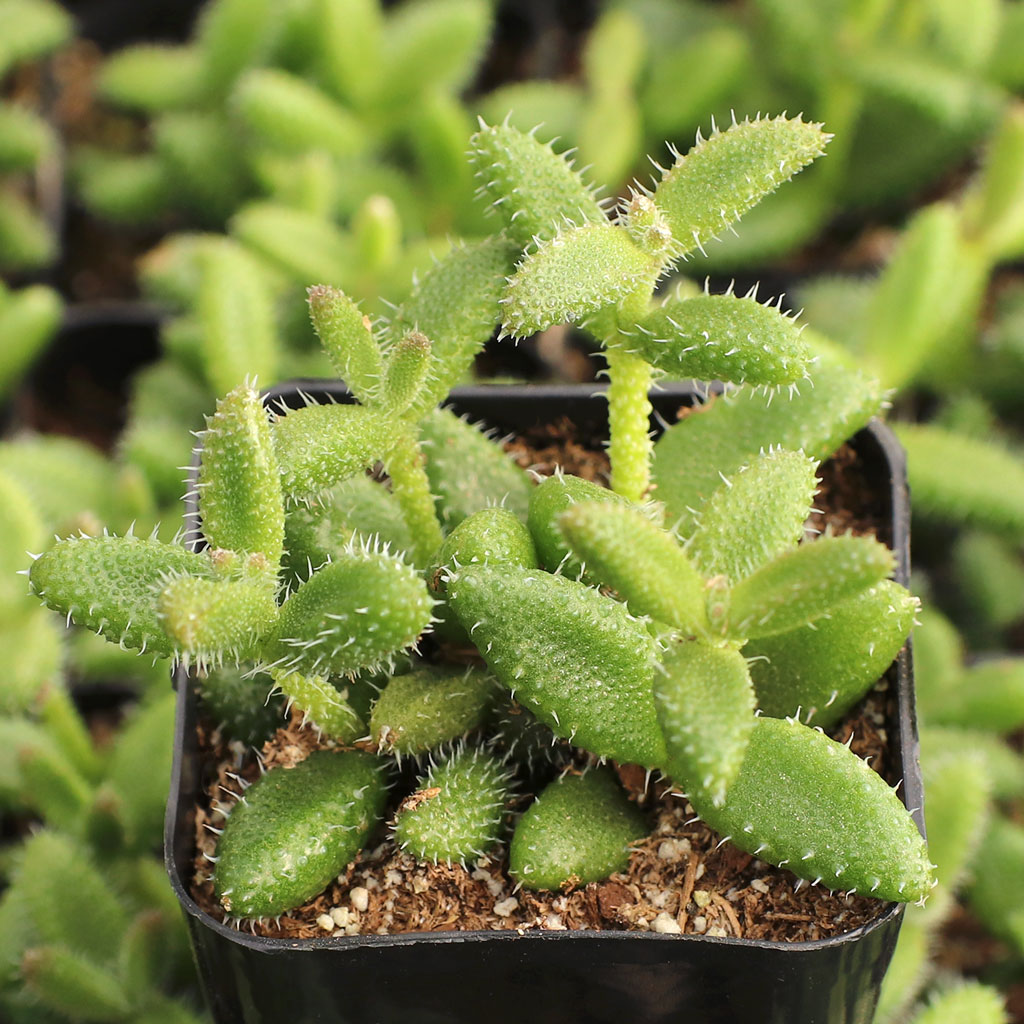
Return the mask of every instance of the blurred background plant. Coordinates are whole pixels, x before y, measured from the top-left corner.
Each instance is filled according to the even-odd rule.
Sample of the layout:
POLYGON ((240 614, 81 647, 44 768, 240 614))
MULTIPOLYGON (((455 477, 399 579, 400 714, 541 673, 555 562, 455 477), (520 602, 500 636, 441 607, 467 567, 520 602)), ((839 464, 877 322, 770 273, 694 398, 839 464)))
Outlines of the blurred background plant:
MULTIPOLYGON (((0 1008, 13 1020, 113 1019, 190 1021, 198 1005, 178 918, 157 855, 172 722, 167 680, 146 662, 54 625, 13 574, 55 534, 125 529, 174 535, 191 439, 216 395, 254 373, 262 384, 324 371, 300 298, 307 284, 329 283, 361 299, 368 315, 385 318, 414 269, 426 270, 454 243, 486 234, 462 158, 478 116, 555 137, 597 181, 648 183, 644 153, 687 148, 695 128, 758 112, 802 111, 836 133, 827 158, 744 219, 744 233, 709 244, 668 287, 762 280, 892 389, 893 419, 910 456, 917 591, 928 600, 915 640, 929 828, 943 881, 937 898, 909 912, 878 1020, 1003 1020, 1002 997, 960 975, 998 987, 1015 1019, 1024 1019, 1024 764, 1020 758, 1024 720, 1024 273, 1024 5, 1016 0, 746 0, 615 0, 556 5, 522 0, 210 0, 191 23, 181 2, 175 38, 103 39, 108 54, 75 33, 75 24, 141 23, 138 11, 110 15, 102 3, 0 0, 0 396, 8 434, 0 444, 0 637, 12 655, 0 697, 0 876, 0 1008), (115 343, 115 321, 74 310, 61 340, 45 352, 66 303, 141 299, 128 319, 145 330, 115 343), (90 374, 89 402, 79 407, 82 388, 53 392, 55 378, 90 374), (166 940, 178 951, 159 964, 151 951, 166 940)), ((514 348, 490 344, 476 364, 481 376, 591 380, 599 364, 584 337, 558 327, 514 348)), ((151 5, 150 27, 176 5, 151 5)))

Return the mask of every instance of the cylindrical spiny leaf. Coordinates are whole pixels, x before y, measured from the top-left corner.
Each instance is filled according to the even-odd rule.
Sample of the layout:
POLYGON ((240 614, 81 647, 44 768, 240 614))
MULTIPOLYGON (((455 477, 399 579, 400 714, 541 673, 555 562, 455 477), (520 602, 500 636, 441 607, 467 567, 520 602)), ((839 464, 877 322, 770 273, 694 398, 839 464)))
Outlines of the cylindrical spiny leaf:
POLYGON ((542 144, 530 133, 521 132, 507 124, 483 127, 471 139, 470 160, 480 184, 480 195, 493 205, 505 222, 509 233, 522 249, 535 238, 551 238, 563 227, 566 217, 578 223, 603 223, 607 219, 593 193, 565 157, 555 153, 549 144, 542 144))
POLYGON ((654 694, 668 755, 665 768, 676 784, 687 792, 696 786, 718 807, 724 803, 728 789, 739 771, 754 724, 755 696, 746 660, 738 651, 728 647, 714 647, 698 641, 673 642, 660 661, 662 671, 654 677, 654 694))
POLYGON ((675 254, 677 258, 697 249, 729 227, 759 201, 823 153, 830 136, 817 124, 781 117, 736 122, 724 132, 716 131, 705 141, 698 132, 697 144, 685 155, 677 157, 672 167, 664 173, 653 198, 666 217, 678 246, 675 254))
POLYGON ((510 874, 529 889, 556 889, 599 881, 627 867, 631 843, 643 838, 647 831, 644 815, 629 800, 612 772, 606 768, 594 768, 581 775, 566 774, 545 788, 517 824, 510 848, 510 874))
POLYGON ((403 432, 402 424, 391 417, 365 406, 335 404, 331 405, 313 405, 290 411, 274 420, 272 431, 285 497, 310 501, 340 481, 362 473, 393 450, 403 432))
POLYGON ((769 636, 802 626, 816 619, 841 602, 881 582, 894 570, 894 558, 888 548, 872 538, 847 535, 821 538, 793 549, 744 579, 731 589, 726 633, 735 638, 753 638, 769 636))
POLYGON ((642 501, 646 498, 650 483, 650 467, 653 444, 650 428, 651 405, 649 395, 652 383, 652 368, 644 359, 615 348, 608 348, 605 353, 610 381, 607 391, 609 436, 608 452, 611 465, 610 487, 614 492, 631 501, 642 501))
POLYGON ((264 649, 264 661, 281 669, 313 675, 342 675, 381 665, 401 650, 411 647, 430 622, 433 602, 419 573, 399 558, 374 551, 354 549, 316 572, 282 604, 276 633, 264 649))
POLYGON ((80 833, 94 794, 93 788, 73 763, 57 748, 33 747, 19 751, 19 766, 20 776, 30 796, 30 802, 42 819, 52 826, 73 834, 80 833))
POLYGON ((130 225, 154 222, 172 204, 173 190, 168 170, 155 153, 125 154, 98 149, 83 149, 74 156, 70 172, 78 196, 88 209, 103 220, 130 225))
POLYGON ((48 606, 72 618, 75 622, 126 646, 169 657, 174 654, 175 645, 162 628, 157 608, 158 598, 164 580, 170 575, 187 574, 202 576, 210 574, 208 559, 176 545, 127 536, 123 537, 71 538, 60 542, 36 560, 30 569, 30 584, 48 606))
POLYGON ((534 488, 530 494, 527 524, 532 535, 540 561, 551 572, 559 571, 568 577, 589 579, 583 562, 575 557, 560 527, 560 518, 565 511, 580 502, 617 504, 627 508, 629 503, 615 492, 579 477, 557 473, 534 488))
POLYGON ((258 61, 269 45, 274 27, 273 6, 269 0, 219 0, 203 8, 193 36, 202 61, 202 82, 210 95, 219 96, 226 94, 237 77, 245 68, 258 61))
POLYGON ((392 491, 401 508, 413 544, 410 554, 419 566, 425 566, 442 543, 442 534, 425 466, 426 458, 411 430, 406 430, 399 437, 385 459, 385 469, 390 479, 392 491))
POLYGON ((304 723, 309 724, 328 737, 342 744, 351 743, 365 733, 365 726, 360 717, 344 698, 340 691, 321 676, 283 670, 272 670, 271 674, 276 685, 288 700, 288 704, 304 712, 304 723))
POLYGON ((31 285, 6 296, 0 304, 0 335, 4 340, 3 352, 0 356, 0 391, 6 393, 55 333, 60 322, 63 304, 57 293, 45 285, 31 285))
POLYGON ((292 154, 313 150, 323 150, 341 158, 350 157, 364 151, 369 141, 365 126, 346 108, 337 104, 314 85, 297 76, 278 68, 259 68, 248 71, 236 84, 229 102, 257 143, 292 154))
POLYGON ((317 285, 307 290, 312 323, 324 349, 338 373, 353 394, 364 404, 372 404, 383 375, 383 365, 380 349, 374 335, 369 317, 361 313, 357 305, 341 291, 328 285, 317 285))
POLYGON ((641 356, 657 369, 673 377, 775 386, 793 384, 807 376, 811 354, 800 339, 801 327, 777 306, 762 304, 752 297, 739 297, 732 294, 706 295, 683 299, 671 299, 647 313, 636 324, 624 329, 623 347, 641 356))
POLYGON ((464 863, 483 855, 500 840, 510 774, 505 763, 477 747, 463 747, 439 764, 432 766, 427 775, 418 781, 417 790, 399 808, 395 824, 395 841, 418 859, 439 863, 464 863))
POLYGON ((67 688, 59 685, 51 685, 40 691, 38 705, 41 722, 63 753, 81 774, 92 783, 98 782, 102 772, 102 762, 91 735, 67 688))
POLYGON ((800 453, 780 449, 761 453, 752 463, 721 483, 701 510, 698 528, 687 538, 686 554, 705 576, 724 575, 735 584, 797 544, 803 536, 803 530, 817 487, 816 462, 800 453))
POLYGON ((1024 759, 1003 740, 989 732, 952 726, 926 726, 921 729, 921 759, 923 763, 936 762, 947 756, 956 757, 975 757, 983 762, 992 787, 992 795, 998 800, 1010 800, 1019 797, 1024 791, 1024 759))
POLYGON ((392 492, 379 482, 366 475, 356 475, 335 486, 308 506, 300 505, 288 510, 285 521, 285 568, 291 572, 294 581, 307 579, 311 567, 317 567, 344 552, 355 537, 367 542, 374 537, 397 553, 410 550, 413 544, 400 507, 392 492))
POLYGON ((426 470, 442 526, 449 531, 468 516, 488 506, 497 505, 507 508, 525 522, 533 486, 531 479, 505 452, 502 447, 480 429, 446 409, 437 409, 428 414, 419 424, 421 448, 427 456, 426 470))
POLYGON ((666 517, 683 537, 692 532, 697 512, 721 483, 721 474, 729 477, 756 458, 762 449, 773 445, 804 452, 809 458, 824 460, 880 410, 885 395, 879 383, 839 357, 826 354, 815 339, 812 348, 818 358, 806 384, 787 401, 773 401, 773 394, 744 390, 729 398, 718 398, 706 409, 668 428, 656 444, 652 471, 658 498, 666 507, 666 517))
POLYGON ((492 336, 501 318, 500 300, 517 251, 506 237, 498 234, 474 243, 456 246, 420 278, 412 294, 399 308, 392 325, 393 337, 413 329, 430 338, 432 355, 429 379, 410 412, 418 418, 432 410, 467 373, 474 357, 492 336))
POLYGON ((643 289, 651 290, 658 273, 659 263, 636 245, 626 230, 606 223, 562 228, 521 261, 508 281, 502 301, 503 334, 518 338, 526 337, 557 323, 579 321, 643 289))
POLYGON ((633 618, 621 604, 580 583, 536 570, 504 565, 493 567, 478 566, 462 569, 448 581, 449 603, 500 682, 557 734, 598 755, 648 766, 662 766, 666 751, 657 721, 652 689, 656 643, 643 621, 633 618))
POLYGON ((311 8, 317 28, 314 61, 320 77, 333 95, 358 107, 374 92, 380 71, 381 43, 383 32, 383 13, 377 0, 313 0, 311 8))
POLYGON ((365 753, 316 751, 293 769, 274 768, 250 787, 232 811, 218 845, 215 884, 216 897, 230 915, 242 918, 274 916, 293 908, 322 890, 355 856, 382 811, 387 789, 378 758, 365 753))
POLYGON ((925 843, 903 803, 884 780, 846 747, 813 729, 792 721, 757 717, 744 760, 723 807, 716 807, 708 795, 695 788, 688 795, 695 810, 709 826, 746 852, 775 865, 787 867, 800 877, 824 883, 831 889, 852 890, 881 899, 912 903, 926 897, 934 881, 925 843))
POLYGON ((908 455, 908 481, 914 496, 915 511, 929 518, 983 527, 1017 539, 1024 538, 1024 460, 994 444, 952 432, 930 424, 897 424, 895 430, 908 455))
POLYGON ((120 938, 129 923, 129 915, 110 884, 96 866, 87 848, 66 834, 52 830, 42 830, 31 836, 20 846, 11 882, 11 891, 25 908, 35 936, 44 943, 59 945, 91 958, 93 963, 113 960, 117 954, 120 938), (77 907, 77 913, 68 914, 68 907, 77 907))
POLYGON ((258 393, 249 384, 241 384, 220 401, 202 436, 202 452, 198 483, 203 534, 211 547, 265 556, 269 572, 273 576, 279 566, 283 548, 284 513, 281 477, 270 425, 258 393))
POLYGON ((588 574, 616 591, 634 614, 650 616, 690 634, 704 634, 707 629, 703 578, 671 534, 657 526, 639 509, 611 502, 580 501, 567 507, 558 517, 558 525, 576 556, 587 565, 588 574))
POLYGON ((939 725, 946 724, 981 729, 999 734, 1009 734, 1024 724, 1024 658, 1005 656, 980 661, 961 671, 941 705, 929 709, 928 723, 939 725))
POLYGON ((382 386, 382 406, 394 415, 400 415, 406 412, 426 385, 431 361, 431 342, 423 333, 413 330, 404 335, 391 351, 382 386))
POLYGON ((460 738, 483 724, 494 706, 499 690, 492 676, 476 668, 461 671, 422 669, 392 678, 374 704, 370 719, 371 736, 379 751, 387 753, 418 755, 460 738))
POLYGON ((828 729, 876 682, 905 643, 920 603, 896 582, 886 580, 864 592, 837 605, 812 622, 789 631, 751 641, 742 649, 749 662, 760 708, 771 717, 797 716, 804 722, 828 729))
POLYGON ((25 952, 21 965, 21 972, 27 989, 43 1007, 61 1014, 68 1014, 81 1021, 109 1022, 126 1019, 132 1008, 121 981, 113 971, 81 954, 58 945, 31 948, 25 952))
POLYGON ((176 656, 185 663, 203 666, 220 663, 225 660, 235 664, 254 655, 258 645, 274 628, 278 614, 274 578, 263 574, 253 579, 213 579, 182 576, 168 581, 161 591, 157 605, 157 613, 161 626, 174 643, 176 656))

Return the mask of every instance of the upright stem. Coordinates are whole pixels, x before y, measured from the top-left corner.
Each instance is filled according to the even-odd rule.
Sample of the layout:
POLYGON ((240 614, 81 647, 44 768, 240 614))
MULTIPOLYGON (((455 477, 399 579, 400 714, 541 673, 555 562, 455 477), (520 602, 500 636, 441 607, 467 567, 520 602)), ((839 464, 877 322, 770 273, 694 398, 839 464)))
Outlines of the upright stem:
POLYGON ((632 501, 644 500, 650 481, 650 466, 653 444, 649 430, 649 419, 652 408, 648 396, 652 381, 651 366, 640 357, 610 346, 604 350, 609 369, 610 383, 608 388, 611 474, 611 486, 614 491, 632 501))
POLYGON ((443 539, 428 478, 424 466, 424 457, 411 429, 406 432, 387 460, 386 469, 391 481, 392 491, 398 501, 413 539, 413 554, 417 565, 426 566, 441 544, 443 539))

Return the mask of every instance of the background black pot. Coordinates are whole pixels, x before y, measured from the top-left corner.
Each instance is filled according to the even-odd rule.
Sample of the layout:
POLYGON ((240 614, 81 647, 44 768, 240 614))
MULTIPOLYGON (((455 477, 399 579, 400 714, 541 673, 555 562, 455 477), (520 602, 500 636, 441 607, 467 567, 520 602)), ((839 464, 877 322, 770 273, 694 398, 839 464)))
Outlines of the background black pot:
MULTIPOLYGON (((787 944, 727 938, 635 932, 461 932, 323 938, 299 942, 250 936, 220 923, 199 908, 189 893, 194 853, 194 807, 205 780, 198 755, 195 693, 185 674, 179 671, 175 762, 166 823, 165 851, 169 875, 186 914, 200 974, 213 1014, 220 1024, 330 1021, 339 1024, 520 1024, 524 1017, 537 1024, 701 1021, 712 1024, 870 1024, 881 981, 892 954, 902 917, 902 906, 890 905, 876 921, 844 935, 820 941, 787 944)), ((458 411, 505 431, 521 431, 566 416, 595 441, 604 436, 607 408, 604 399, 588 387, 477 387, 454 391, 450 404, 458 411)), ((909 574, 909 510, 902 451, 886 427, 874 422, 852 441, 892 530, 885 539, 897 554, 897 579, 905 585, 909 574)), ((922 802, 909 647, 896 660, 888 733, 903 782, 900 792, 923 832, 922 802)), ((319 399, 342 396, 339 386, 307 381, 274 388, 267 397, 301 406, 299 391, 319 399)), ((652 394, 657 413, 671 423, 679 407, 696 401, 696 390, 679 384, 652 394)))

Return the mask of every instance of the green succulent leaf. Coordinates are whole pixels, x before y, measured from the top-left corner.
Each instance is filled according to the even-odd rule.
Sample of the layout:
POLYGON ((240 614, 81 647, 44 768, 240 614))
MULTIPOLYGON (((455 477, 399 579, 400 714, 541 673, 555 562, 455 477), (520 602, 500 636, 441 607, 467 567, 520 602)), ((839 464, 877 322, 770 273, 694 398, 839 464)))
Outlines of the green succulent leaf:
POLYGON ((268 417, 257 392, 247 384, 238 386, 220 401, 202 436, 202 458, 198 481, 203 535, 211 546, 238 552, 264 555, 271 576, 276 572, 282 557, 284 529, 284 509, 280 474, 268 417))
POLYGON ((928 721, 937 725, 956 725, 1002 734, 1010 733, 1024 724, 1024 658, 1003 656, 977 662, 959 673, 941 704, 929 711, 928 721))
POLYGON ((881 899, 912 903, 927 896, 934 881, 925 843, 903 803, 878 774, 842 744, 794 721, 757 717, 740 771, 729 790, 725 805, 717 808, 709 795, 695 788, 687 795, 702 820, 741 849, 774 865, 785 866, 802 878, 819 880, 832 889, 852 890, 881 899))
POLYGON ((1021 901, 1021 891, 1024 886, 1024 828, 1000 814, 992 817, 987 830, 975 854, 972 865, 973 881, 968 891, 969 906, 985 926, 998 937, 1007 941, 1018 951, 1024 949, 1024 913, 1021 901))
POLYGON ((365 733, 365 726, 359 715, 348 703, 338 689, 321 676, 277 669, 270 671, 277 687, 288 700, 288 704, 304 712, 304 724, 311 724, 314 729, 339 743, 350 744, 365 733))
POLYGON ((960 434, 929 424, 895 424, 894 429, 908 456, 908 481, 914 495, 915 511, 927 517, 987 528, 1019 540, 1024 538, 1024 461, 994 444, 960 434), (992 481, 999 481, 999 487, 992 487, 992 481))
POLYGON ((919 603, 902 585, 886 580, 839 604, 812 622, 788 631, 750 641, 743 649, 748 658, 760 708, 771 717, 796 716, 808 724, 827 728, 839 720, 881 676, 903 645, 911 629, 919 603))
POLYGON ((613 588, 635 614, 649 616, 691 634, 705 634, 708 625, 705 607, 705 581, 673 536, 653 523, 641 509, 613 502, 588 500, 569 505, 557 518, 558 525, 576 557, 587 566, 588 575, 613 588))
POLYGON ((271 692, 273 684, 269 676, 262 673, 254 674, 232 666, 223 666, 208 672, 196 682, 203 711, 228 739, 240 742, 245 746, 259 748, 284 722, 282 694, 271 692))
POLYGON ((500 840, 511 773, 503 762, 476 747, 459 749, 417 781, 417 789, 398 810, 395 826, 395 842, 418 859, 438 863, 464 863, 482 856, 500 840))
POLYGON ((678 247, 675 254, 677 258, 697 249, 729 227, 763 198, 822 154, 831 136, 824 132, 821 125, 781 116, 734 123, 724 132, 716 130, 705 140, 698 134, 697 144, 685 155, 677 155, 672 167, 664 172, 653 197, 658 206, 665 214, 678 247))
POLYGON ((505 452, 499 445, 480 429, 446 409, 438 409, 427 415, 419 424, 420 446, 427 457, 426 470, 432 494, 436 496, 438 514, 444 529, 450 530, 470 515, 488 506, 503 506, 525 522, 533 486, 531 479, 505 452))
POLYGON ((888 548, 871 537, 844 536, 823 537, 811 543, 806 543, 779 557, 743 580, 731 589, 727 631, 731 637, 752 639, 781 633, 815 620, 841 602, 881 582, 894 570, 894 558, 888 548))
POLYGON ((495 704, 498 691, 493 677, 482 671, 472 668, 462 671, 421 669, 391 678, 373 706, 370 719, 370 736, 380 752, 418 755, 460 738, 484 724, 495 704))
POLYGON ((96 87, 101 98, 119 107, 151 114, 195 105, 201 91, 199 51, 193 46, 142 43, 128 46, 108 56, 101 66, 96 87))
POLYGON ((1006 1024, 1010 1020, 1005 1003, 1005 997, 996 987, 978 982, 966 981, 947 988, 933 997, 927 1006, 910 1019, 909 1024, 956 1024, 961 1021, 970 1021, 974 1024, 1006 1024))
POLYGON ((169 657, 175 653, 174 643, 163 630, 157 608, 159 593, 168 577, 178 575, 209 575, 209 560, 177 545, 125 536, 71 538, 59 542, 35 561, 30 569, 30 582, 34 592, 50 607, 68 616, 74 621, 124 646, 169 657))
POLYGON ((248 788, 243 799, 232 810, 219 843, 214 881, 216 897, 230 915, 241 918, 272 917, 299 905, 322 890, 353 859, 382 812, 387 790, 379 759, 361 752, 316 751, 292 769, 273 769, 248 788))
POLYGON ((953 726, 927 726, 921 730, 922 763, 937 762, 946 756, 957 757, 975 757, 981 760, 991 783, 993 797, 1000 800, 1014 799, 1024 793, 1024 759, 1004 741, 993 734, 976 729, 965 729, 953 726))
POLYGON ((623 605, 580 583, 536 570, 505 565, 467 567, 452 575, 447 586, 450 605, 501 683, 557 735, 568 738, 596 755, 648 766, 663 765, 665 752, 651 691, 656 644, 643 621, 631 617, 623 605))
POLYGON ((652 287, 660 268, 657 260, 638 247, 627 232, 608 223, 563 228, 522 260, 510 278, 502 302, 503 334, 517 338, 527 337, 556 323, 579 321, 631 295, 644 286, 652 287))
POLYGON ((377 668, 399 652, 412 646, 430 622, 433 602, 419 573, 399 558, 368 549, 354 548, 317 571, 282 604, 276 632, 266 643, 263 656, 266 663, 284 671, 323 676, 351 674, 363 668, 377 668))
POLYGON ((793 384, 808 376, 811 354, 800 338, 801 328, 777 306, 760 304, 755 298, 708 294, 689 298, 671 299, 656 307, 622 332, 628 336, 621 343, 628 351, 641 356, 655 368, 673 377, 775 386, 793 384))
POLYGON ((755 697, 747 662, 739 652, 729 647, 714 647, 698 641, 672 643, 661 660, 662 672, 655 675, 654 694, 668 755, 665 768, 674 781, 686 791, 696 786, 716 807, 724 804, 727 791, 739 772, 754 725, 755 697))
POLYGON ((307 290, 312 323, 324 349, 336 370, 351 392, 364 404, 373 404, 384 372, 380 349, 374 335, 370 319, 360 311, 357 305, 341 291, 328 285, 318 285, 307 290))
POLYGON ((644 815, 629 801, 610 768, 594 768, 581 775, 566 774, 545 788, 517 824, 510 848, 510 873, 518 882, 530 889, 557 889, 599 881, 627 867, 631 844, 648 833, 644 815))
POLYGON ((466 374, 474 357, 492 336, 500 320, 500 301, 506 278, 517 252, 507 238, 499 235, 455 247, 420 278, 411 296, 399 309, 392 324, 392 335, 400 335, 411 330, 419 331, 431 340, 430 376, 410 412, 413 416, 422 417, 435 407, 466 374))
POLYGON ((181 576, 165 583, 157 603, 157 613, 161 626, 174 643, 176 656, 184 663, 205 666, 226 660, 235 664, 254 656, 258 645, 274 628, 278 614, 274 581, 262 575, 254 579, 230 580, 181 576))
POLYGON ((131 1010, 131 1004, 121 981, 114 972, 83 955, 60 946, 41 946, 27 950, 22 960, 21 969, 26 988, 43 1007, 61 1014, 72 1015, 79 1020, 100 1022, 125 1019, 131 1010))
POLYGON ((426 386, 431 362, 431 343, 425 335, 415 330, 404 335, 391 351, 382 386, 383 406, 394 415, 401 415, 407 411, 426 386))
POLYGON ((273 423, 272 432, 285 496, 291 499, 308 501, 317 497, 339 482, 360 474, 391 452, 403 437, 402 423, 385 414, 364 406, 336 405, 312 405, 279 415, 273 423))
POLYGON ((668 428, 656 444, 652 472, 658 498, 666 505, 666 518, 682 536, 690 535, 699 510, 721 484, 721 474, 730 477, 757 457, 761 450, 774 446, 803 451, 808 457, 823 461, 880 410, 885 395, 877 382, 847 362, 844 357, 827 353, 814 338, 812 348, 819 357, 808 382, 786 401, 774 400, 773 394, 744 390, 733 396, 715 399, 711 406, 668 428))
POLYGON ((556 154, 549 144, 540 143, 532 133, 524 133, 506 123, 493 126, 483 125, 470 141, 470 161, 480 185, 479 195, 490 202, 504 220, 508 232, 521 249, 536 239, 552 238, 563 227, 567 217, 580 224, 606 222, 607 218, 591 190, 564 156, 556 154))
POLYGON ((575 557, 559 525, 562 515, 572 506, 580 502, 613 504, 627 507, 627 501, 614 492, 582 478, 556 473, 534 488, 530 494, 527 524, 533 538, 540 561, 551 572, 558 571, 569 577, 589 579, 583 562, 575 557))
POLYGON ((721 483, 701 510, 699 524, 687 541, 686 554, 705 576, 723 575, 735 583, 747 577, 796 545, 803 536, 804 526, 817 488, 816 463, 801 453, 778 449, 761 453, 752 463, 721 483))

